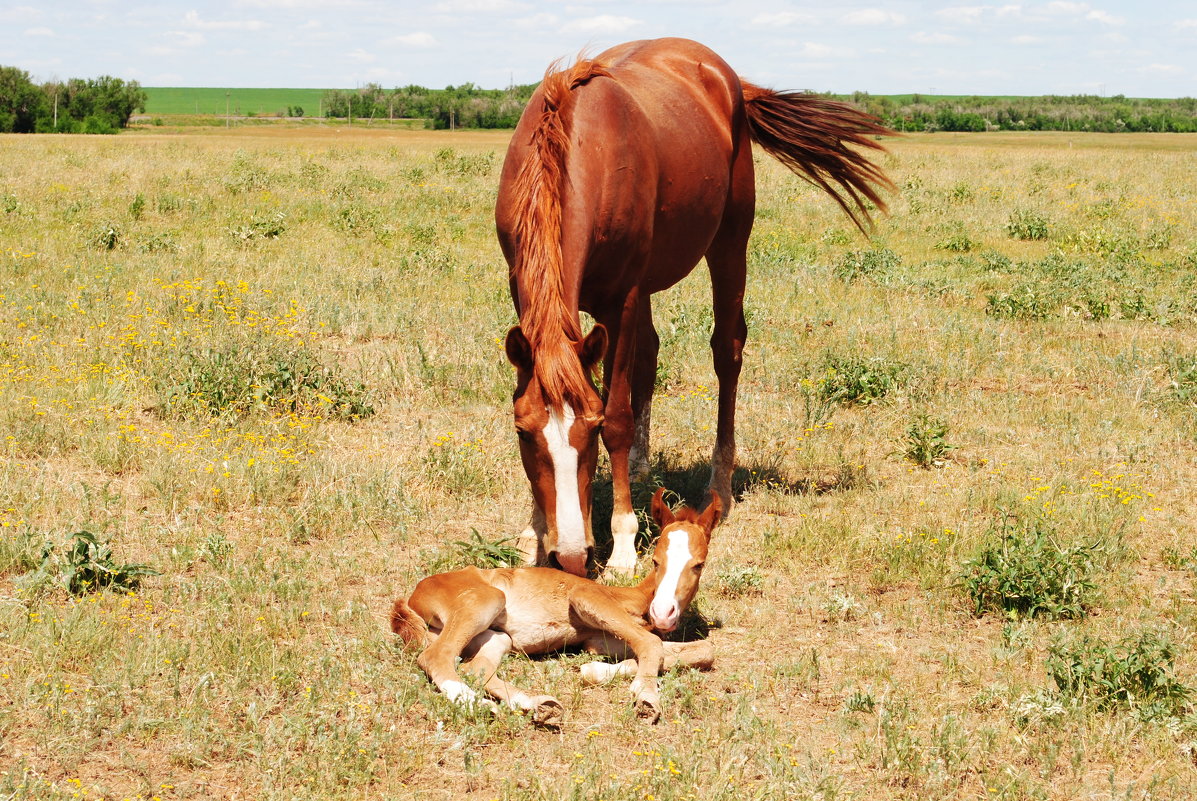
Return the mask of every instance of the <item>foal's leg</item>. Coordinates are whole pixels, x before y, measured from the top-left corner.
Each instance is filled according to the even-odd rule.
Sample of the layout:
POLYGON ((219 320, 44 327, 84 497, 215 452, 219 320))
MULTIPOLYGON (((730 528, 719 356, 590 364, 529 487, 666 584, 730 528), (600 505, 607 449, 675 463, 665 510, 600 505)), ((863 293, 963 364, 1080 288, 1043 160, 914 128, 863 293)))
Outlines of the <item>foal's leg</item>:
MULTIPOLYGON (((603 684, 615 678, 636 675, 636 659, 627 658, 628 649, 625 643, 603 638, 586 642, 589 652, 624 660, 617 663, 603 662, 593 662, 583 665, 580 670, 583 682, 587 684, 603 684)), ((714 664, 714 652, 710 641, 704 639, 688 642, 663 642, 663 670, 668 671, 676 667, 688 667, 704 671, 712 669, 714 664)))
POLYGON ((743 310, 746 273, 746 251, 753 220, 755 195, 751 150, 746 134, 733 168, 732 185, 724 218, 706 256, 712 282, 714 323, 711 339, 714 366, 719 384, 717 429, 709 488, 719 494, 725 518, 732 508, 731 478, 735 461, 735 416, 738 381, 742 364, 742 352, 747 333, 743 310))
POLYGON ((659 346, 659 338, 652 322, 651 296, 645 295, 640 301, 637 318, 636 334, 637 340, 632 382, 633 439, 629 450, 629 468, 631 479, 644 480, 649 475, 651 409, 656 380, 659 346))
POLYGON ((664 654, 661 639, 647 629, 599 585, 579 586, 569 594, 569 602, 572 610, 586 626, 605 632, 627 643, 635 655, 636 663, 635 677, 630 688, 638 717, 654 723, 660 718, 660 698, 657 678, 662 671, 664 654))
POLYGON ((486 584, 478 584, 458 593, 451 598, 417 598, 414 594, 409 604, 415 606, 418 602, 422 608, 433 607, 443 624, 433 643, 418 656, 417 662, 438 689, 452 701, 470 706, 480 701, 476 693, 463 681, 456 668, 456 660, 477 637, 488 629, 505 608, 505 595, 499 590, 486 584))
POLYGON ((607 571, 629 573, 634 570, 636 560, 635 537, 640 524, 632 508, 629 466, 629 454, 634 437, 634 423, 631 382, 637 347, 636 336, 640 302, 639 289, 632 289, 617 314, 605 315, 598 320, 606 326, 608 333, 608 352, 604 362, 604 384, 607 390, 604 427, 602 437, 609 454, 613 489, 613 507, 611 523, 613 550, 607 565, 607 571))
POLYGON ((485 687, 488 693, 514 709, 531 712, 533 721, 539 725, 555 727, 560 726, 564 708, 557 699, 547 695, 532 695, 498 678, 496 671, 503 657, 512 650, 512 640, 506 633, 489 629, 476 636, 468 648, 474 654, 461 664, 461 671, 475 676, 485 687))

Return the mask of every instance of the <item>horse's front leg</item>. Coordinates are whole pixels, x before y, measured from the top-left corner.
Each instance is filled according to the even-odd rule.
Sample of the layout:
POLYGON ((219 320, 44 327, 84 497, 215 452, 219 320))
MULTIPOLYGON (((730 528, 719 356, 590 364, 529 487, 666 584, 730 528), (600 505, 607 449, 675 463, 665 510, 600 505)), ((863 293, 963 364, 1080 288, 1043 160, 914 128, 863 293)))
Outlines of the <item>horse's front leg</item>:
POLYGON ((544 538, 547 531, 547 525, 544 512, 533 496, 532 503, 532 509, 529 523, 517 539, 516 546, 523 556, 523 564, 530 566, 543 565, 548 561, 544 549, 544 538))
POLYGON ((602 437, 609 454, 613 489, 613 508, 611 522, 613 549, 607 564, 607 571, 628 574, 634 570, 636 562, 635 538, 639 527, 639 521, 633 510, 630 483, 630 450, 636 435, 632 401, 632 381, 637 347, 636 336, 640 302, 639 289, 632 289, 619 312, 599 319, 608 330, 608 350, 604 365, 604 382, 607 392, 604 414, 605 418, 602 437))
POLYGON ((503 657, 512 650, 512 639, 505 632, 489 629, 475 637, 464 654, 465 658, 461 665, 461 672, 472 676, 484 686, 489 694, 503 702, 513 709, 530 713, 535 724, 551 727, 560 727, 564 711, 562 704, 554 697, 546 695, 533 695, 499 678, 497 674, 497 669, 503 657))

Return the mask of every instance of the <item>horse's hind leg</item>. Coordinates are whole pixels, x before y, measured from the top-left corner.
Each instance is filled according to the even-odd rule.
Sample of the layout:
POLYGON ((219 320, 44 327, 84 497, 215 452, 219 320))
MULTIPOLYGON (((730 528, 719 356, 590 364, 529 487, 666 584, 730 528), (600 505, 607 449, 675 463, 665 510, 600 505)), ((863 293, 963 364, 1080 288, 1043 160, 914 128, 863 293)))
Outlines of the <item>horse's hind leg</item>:
MULTIPOLYGON (((617 663, 603 662, 593 662, 582 665, 580 671, 584 684, 603 684, 617 677, 630 677, 636 674, 637 664, 635 659, 626 658, 630 652, 625 643, 604 638, 603 640, 592 640, 586 644, 592 653, 601 654, 624 660, 617 663)), ((663 670, 668 671, 676 667, 688 667, 704 671, 713 669, 714 663, 714 651, 709 639, 687 642, 663 642, 663 670)))
POLYGON ((547 695, 532 695, 499 678, 496 672, 503 657, 512 650, 512 640, 506 633, 489 629, 474 637, 467 650, 469 658, 461 664, 461 671, 477 678, 482 683, 489 694, 516 710, 530 712, 534 723, 545 726, 556 727, 560 726, 564 708, 557 699, 547 695))
POLYGON ((651 296, 645 295, 640 300, 638 312, 636 334, 637 341, 632 380, 633 437, 629 453, 629 471, 631 479, 642 480, 649 475, 651 407, 656 378, 659 348, 659 338, 652 322, 651 296))
POLYGON ((731 195, 721 226, 705 256, 712 280, 714 326, 711 339, 714 367, 719 384, 716 443, 714 447, 709 488, 719 494, 725 519, 732 507, 731 478, 735 462, 735 418, 738 383, 747 331, 743 310, 747 265, 747 245, 752 226, 755 197, 750 146, 741 147, 734 167, 731 195))

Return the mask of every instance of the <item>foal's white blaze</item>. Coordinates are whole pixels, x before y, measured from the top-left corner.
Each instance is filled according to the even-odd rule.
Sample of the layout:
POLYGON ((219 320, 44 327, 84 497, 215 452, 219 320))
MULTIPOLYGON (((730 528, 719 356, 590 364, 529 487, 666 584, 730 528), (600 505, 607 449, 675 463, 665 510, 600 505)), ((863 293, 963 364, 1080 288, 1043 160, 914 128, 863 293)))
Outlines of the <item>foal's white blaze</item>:
POLYGON ((543 430, 553 468, 556 500, 557 548, 557 558, 560 565, 568 571, 581 575, 585 573, 586 549, 586 538, 578 485, 578 451, 569 443, 569 433, 576 416, 569 404, 563 404, 563 411, 550 410, 549 420, 543 430))
POLYGON ((690 560, 689 532, 680 528, 669 532, 666 554, 666 571, 659 584, 649 610, 650 619, 655 629, 664 632, 669 632, 676 628, 681 611, 677 603, 678 584, 683 571, 690 560))

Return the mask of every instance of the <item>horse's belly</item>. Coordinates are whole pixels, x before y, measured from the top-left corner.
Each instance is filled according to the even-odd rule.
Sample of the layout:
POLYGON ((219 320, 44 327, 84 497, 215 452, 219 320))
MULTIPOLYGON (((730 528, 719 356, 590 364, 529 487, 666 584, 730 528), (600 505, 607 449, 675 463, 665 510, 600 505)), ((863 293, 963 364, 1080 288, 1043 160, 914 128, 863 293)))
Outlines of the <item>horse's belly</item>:
POLYGON ((533 604, 512 603, 509 596, 505 619, 501 628, 512 638, 513 649, 531 654, 537 654, 557 650, 580 641, 579 633, 569 622, 568 610, 545 609, 533 604))

